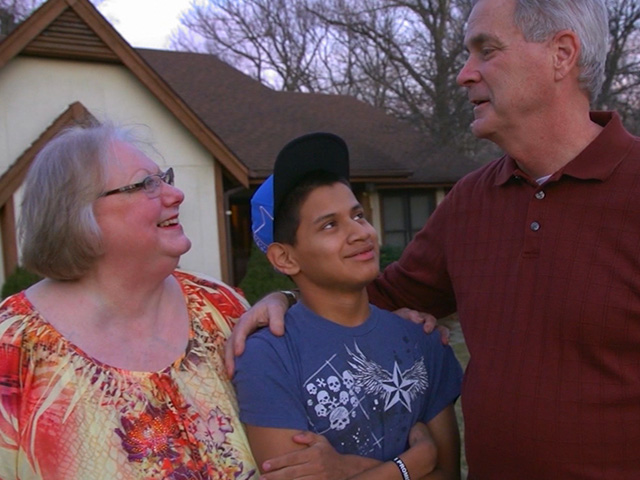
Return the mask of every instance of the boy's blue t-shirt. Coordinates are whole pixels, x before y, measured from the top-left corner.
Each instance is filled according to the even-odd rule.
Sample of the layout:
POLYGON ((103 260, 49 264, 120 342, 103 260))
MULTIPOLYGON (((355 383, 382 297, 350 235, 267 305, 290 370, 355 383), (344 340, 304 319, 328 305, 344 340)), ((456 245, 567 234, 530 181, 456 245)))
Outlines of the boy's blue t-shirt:
POLYGON ((298 301, 286 314, 286 331, 284 337, 276 337, 266 328, 248 337, 244 354, 237 359, 234 379, 240 410, 241 422, 256 426, 308 430, 324 435, 339 453, 360 455, 384 461, 390 460, 407 449, 409 429, 418 421, 428 422, 460 395, 462 370, 450 347, 442 345, 439 333, 425 335, 420 326, 372 305, 369 318, 359 327, 345 327, 320 317, 298 301))

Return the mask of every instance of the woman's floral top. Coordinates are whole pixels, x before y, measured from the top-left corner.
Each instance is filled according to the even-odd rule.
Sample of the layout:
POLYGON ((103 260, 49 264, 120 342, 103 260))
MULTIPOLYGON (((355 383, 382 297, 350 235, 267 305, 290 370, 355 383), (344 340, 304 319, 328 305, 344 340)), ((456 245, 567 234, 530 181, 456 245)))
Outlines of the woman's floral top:
POLYGON ((191 323, 189 344, 184 355, 164 370, 157 372, 131 372, 105 365, 91 358, 61 335, 35 309, 22 292, 10 297, 0 305, 0 479, 104 480, 131 479, 256 479, 258 475, 238 415, 234 392, 224 370, 223 347, 233 322, 245 311, 247 304, 235 291, 225 285, 177 271, 175 275, 181 284, 187 302, 191 323))

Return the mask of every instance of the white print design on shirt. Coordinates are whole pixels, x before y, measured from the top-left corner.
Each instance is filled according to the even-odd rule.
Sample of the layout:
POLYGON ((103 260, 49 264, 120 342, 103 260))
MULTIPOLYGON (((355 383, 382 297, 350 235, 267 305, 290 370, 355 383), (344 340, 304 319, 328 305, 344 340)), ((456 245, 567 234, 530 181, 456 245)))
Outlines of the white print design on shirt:
POLYGON ((377 363, 368 359, 354 341, 354 352, 345 345, 351 370, 340 370, 334 366, 335 353, 303 383, 306 391, 309 420, 314 425, 321 419, 329 417, 329 426, 318 433, 323 434, 330 430, 340 431, 346 428, 359 413, 369 420, 369 413, 362 405, 365 397, 369 397, 374 409, 379 408, 379 399, 384 402, 383 411, 387 411, 395 405, 400 404, 410 412, 412 411, 412 401, 425 392, 429 385, 428 372, 421 357, 408 370, 401 371, 398 363, 394 362, 393 371, 389 372, 377 363))
POLYGON ((364 389, 365 393, 381 396, 385 399, 384 411, 389 410, 395 403, 400 403, 411 413, 411 402, 420 394, 425 392, 428 387, 428 374, 422 358, 415 362, 413 366, 402 372, 395 360, 392 374, 374 362, 368 360, 355 343, 356 354, 346 348, 354 363, 348 362, 353 369, 353 375, 356 383, 364 389))

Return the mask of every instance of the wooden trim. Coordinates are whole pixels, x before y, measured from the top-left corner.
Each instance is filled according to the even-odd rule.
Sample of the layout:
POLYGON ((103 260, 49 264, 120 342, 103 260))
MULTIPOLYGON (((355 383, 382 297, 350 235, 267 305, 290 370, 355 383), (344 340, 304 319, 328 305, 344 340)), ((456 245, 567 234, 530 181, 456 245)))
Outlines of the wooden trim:
POLYGON ((85 125, 95 120, 88 110, 79 102, 73 102, 36 140, 0 177, 0 207, 10 200, 15 192, 21 185, 33 160, 42 147, 63 129, 72 125, 85 125))
POLYGON ((224 193, 224 181, 223 172, 218 162, 214 162, 215 187, 216 207, 218 230, 221 280, 226 283, 231 284, 233 280, 233 274, 231 270, 232 266, 232 260, 230 257, 230 229, 229 220, 226 214, 228 200, 224 193))
POLYGON ((62 0, 52 0, 46 2, 27 19, 23 22, 0 43, 0 69, 10 60, 17 55, 41 32, 69 6, 62 0))
POLYGON ((14 272, 18 265, 18 247, 15 216, 14 195, 22 183, 34 158, 44 145, 62 130, 68 126, 76 124, 87 124, 95 119, 81 103, 75 102, 64 111, 0 177, 0 235, 2 239, 2 253, 4 268, 4 277, 6 278, 14 272))
POLYGON ((364 211, 365 218, 371 222, 373 218, 373 209, 371 199, 371 195, 368 191, 363 191, 356 194, 356 197, 362 206, 364 211))
POLYGON ((194 135, 229 172, 235 178, 245 187, 249 186, 248 169, 222 141, 189 107, 169 86, 112 27, 96 10, 87 0, 78 0, 73 8, 104 42, 110 46, 123 63, 154 96, 194 135))
POLYGON ((21 54, 49 57, 74 59, 78 60, 101 61, 115 63, 121 63, 119 58, 113 51, 90 27, 73 9, 69 8, 59 15, 22 50, 21 54))
POLYGON ((2 249, 4 277, 6 279, 14 272, 18 265, 18 254, 17 239, 15 219, 14 202, 12 195, 0 208, 0 234, 2 238, 2 249))
POLYGON ((133 74, 185 127, 239 183, 248 188, 249 183, 249 173, 247 168, 224 143, 191 109, 119 34, 88 0, 49 0, 26 20, 0 44, 0 68, 21 52, 57 58, 79 58, 83 60, 120 62, 130 70, 133 74), (91 37, 91 45, 87 45, 88 38, 86 30, 75 24, 75 38, 68 29, 64 35, 53 38, 53 44, 49 45, 44 33, 47 28, 64 14, 59 24, 75 23, 67 9, 72 9, 107 48, 103 48, 102 44, 91 37), (69 46, 69 41, 78 43, 75 50, 69 46), (33 43, 33 49, 26 48, 33 43), (72 53, 64 48, 71 49, 72 53), (55 47, 56 40, 59 44, 55 47))

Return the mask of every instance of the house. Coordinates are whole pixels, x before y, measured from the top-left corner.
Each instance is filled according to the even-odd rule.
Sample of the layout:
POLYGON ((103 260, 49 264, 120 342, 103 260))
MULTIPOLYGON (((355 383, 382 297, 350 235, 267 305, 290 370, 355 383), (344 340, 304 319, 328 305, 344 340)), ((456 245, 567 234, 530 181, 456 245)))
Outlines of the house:
POLYGON ((350 147, 354 188, 384 243, 404 246, 456 180, 479 165, 474 162, 432 151, 421 135, 402 122, 349 96, 280 92, 269 89, 211 55, 132 48, 87 0, 49 0, 0 43, 0 238, 1 258, 0 285, 17 264, 19 257, 15 226, 19 213, 20 187, 32 159, 45 143, 68 125, 85 123, 89 117, 106 118, 122 124, 141 124, 147 126, 157 151, 161 153, 158 163, 175 167, 177 184, 186 194, 180 218, 194 246, 180 261, 183 268, 201 271, 235 284, 241 279, 250 248, 249 198, 253 190, 268 176, 277 152, 290 139, 311 131, 331 131, 343 137, 350 147))

